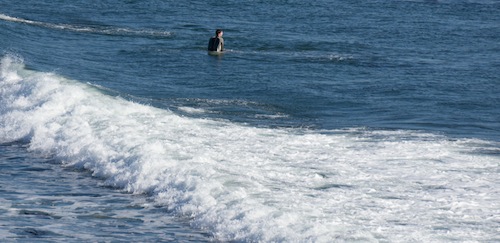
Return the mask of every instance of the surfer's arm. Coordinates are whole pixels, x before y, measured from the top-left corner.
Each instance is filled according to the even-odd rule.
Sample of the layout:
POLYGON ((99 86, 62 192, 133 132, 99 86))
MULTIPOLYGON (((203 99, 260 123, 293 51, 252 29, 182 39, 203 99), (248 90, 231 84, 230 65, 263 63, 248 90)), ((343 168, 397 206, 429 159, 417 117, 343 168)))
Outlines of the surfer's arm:
POLYGON ((221 52, 224 51, 224 41, 221 37, 220 40, 221 38, 221 44, 220 42, 221 47, 220 50, 221 52))

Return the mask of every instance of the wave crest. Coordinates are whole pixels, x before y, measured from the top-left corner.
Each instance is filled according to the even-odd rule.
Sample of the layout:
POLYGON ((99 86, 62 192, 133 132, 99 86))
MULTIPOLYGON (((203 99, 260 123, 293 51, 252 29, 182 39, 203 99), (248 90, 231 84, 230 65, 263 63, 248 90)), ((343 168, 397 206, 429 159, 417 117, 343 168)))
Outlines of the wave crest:
POLYGON ((173 34, 168 31, 162 31, 146 29, 135 29, 123 27, 103 26, 87 26, 67 24, 60 23, 58 24, 36 21, 21 18, 13 17, 4 14, 0 14, 0 20, 11 22, 15 22, 30 25, 42 27, 51 29, 64 30, 68 31, 89 33, 107 35, 131 36, 152 37, 169 37, 173 34))
POLYGON ((483 153, 477 148, 486 148, 498 152, 498 144, 485 141, 452 140, 442 136, 411 131, 376 131, 359 128, 319 132, 300 129, 273 129, 244 126, 224 121, 186 118, 169 111, 139 104, 106 95, 94 87, 53 74, 26 70, 21 60, 5 56, 1 61, 0 98, 0 143, 22 140, 27 143, 30 150, 52 156, 67 166, 83 168, 104 179, 108 185, 133 193, 146 195, 179 216, 189 218, 193 226, 205 229, 221 241, 270 242, 394 241, 430 241, 443 236, 442 231, 429 230, 428 224, 450 229, 465 239, 493 239, 498 221, 490 215, 498 215, 498 166, 500 159, 497 153, 483 153))

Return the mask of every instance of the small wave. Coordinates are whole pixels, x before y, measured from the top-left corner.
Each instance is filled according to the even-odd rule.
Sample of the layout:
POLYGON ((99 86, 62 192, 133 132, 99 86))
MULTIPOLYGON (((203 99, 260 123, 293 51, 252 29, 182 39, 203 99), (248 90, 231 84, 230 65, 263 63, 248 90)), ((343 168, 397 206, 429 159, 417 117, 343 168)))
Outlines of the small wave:
POLYGON ((8 16, 9 15, 0 14, 0 20, 11 22, 15 22, 20 23, 47 28, 54 29, 71 31, 75 32, 90 33, 108 35, 122 35, 137 36, 160 37, 168 37, 172 35, 172 33, 168 31, 162 31, 146 29, 133 29, 124 27, 102 26, 86 26, 66 24, 62 23, 58 24, 36 21, 14 17, 8 16))
POLYGON ((283 118, 287 118, 290 116, 286 114, 256 114, 255 117, 258 118, 276 119, 283 118))
POLYGON ((355 58, 352 56, 348 55, 332 54, 330 55, 328 55, 328 59, 332 61, 347 61, 352 60, 355 58))
POLYGON ((350 64, 355 63, 359 60, 353 55, 349 54, 331 53, 323 51, 297 51, 293 50, 287 51, 276 51, 262 50, 252 51, 232 50, 228 50, 225 52, 242 55, 250 55, 255 58, 268 57, 284 59, 290 61, 304 63, 302 62, 337 63, 345 63, 350 64))
POLYGON ((356 62, 356 60, 354 56, 346 54, 338 54, 316 53, 298 53, 293 56, 293 60, 302 62, 307 61, 305 62, 327 63, 352 63, 356 62))
MULTIPOLYGON (((177 109, 182 112, 188 114, 216 114, 223 117, 227 115, 231 117, 237 112, 240 119, 244 117, 251 120, 254 119, 269 119, 273 120, 290 118, 290 116, 281 112, 279 107, 269 105, 256 102, 238 99, 233 100, 219 99, 186 98, 186 99, 180 98, 182 99, 176 99, 177 109)), ((229 117, 225 117, 231 120, 229 117)))
POLYGON ((184 112, 191 114, 195 114, 206 113, 207 111, 203 109, 198 108, 186 107, 179 107, 178 109, 184 112))

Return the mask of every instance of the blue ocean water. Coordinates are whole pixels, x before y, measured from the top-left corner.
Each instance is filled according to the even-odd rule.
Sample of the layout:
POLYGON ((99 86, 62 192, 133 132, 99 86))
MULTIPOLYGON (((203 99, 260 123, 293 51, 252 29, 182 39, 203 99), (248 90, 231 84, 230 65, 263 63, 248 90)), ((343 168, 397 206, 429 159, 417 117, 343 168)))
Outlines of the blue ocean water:
POLYGON ((58 241, 73 240, 121 240, 128 236, 151 241, 329 242, 336 241, 498 241, 499 211, 500 119, 500 4, 496 1, 217 1, 61 1, 51 2, 6 0, 0 3, 0 48, 2 52, 0 75, 0 138, 2 185, 0 239, 12 240, 35 237, 58 241), (216 28, 224 29, 226 53, 216 57, 206 54, 206 45, 216 28), (77 202, 100 198, 91 205, 77 202), (34 191, 29 181, 38 185, 34 191), (105 230, 115 225, 119 230, 105 230))

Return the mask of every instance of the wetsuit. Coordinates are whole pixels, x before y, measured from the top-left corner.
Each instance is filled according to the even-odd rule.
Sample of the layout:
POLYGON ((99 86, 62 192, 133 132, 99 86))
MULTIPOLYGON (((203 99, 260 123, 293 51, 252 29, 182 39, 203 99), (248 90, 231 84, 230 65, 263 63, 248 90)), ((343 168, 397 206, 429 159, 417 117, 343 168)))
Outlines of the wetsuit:
POLYGON ((222 37, 211 37, 208 44, 208 51, 211 51, 220 52, 224 51, 224 41, 222 37))

